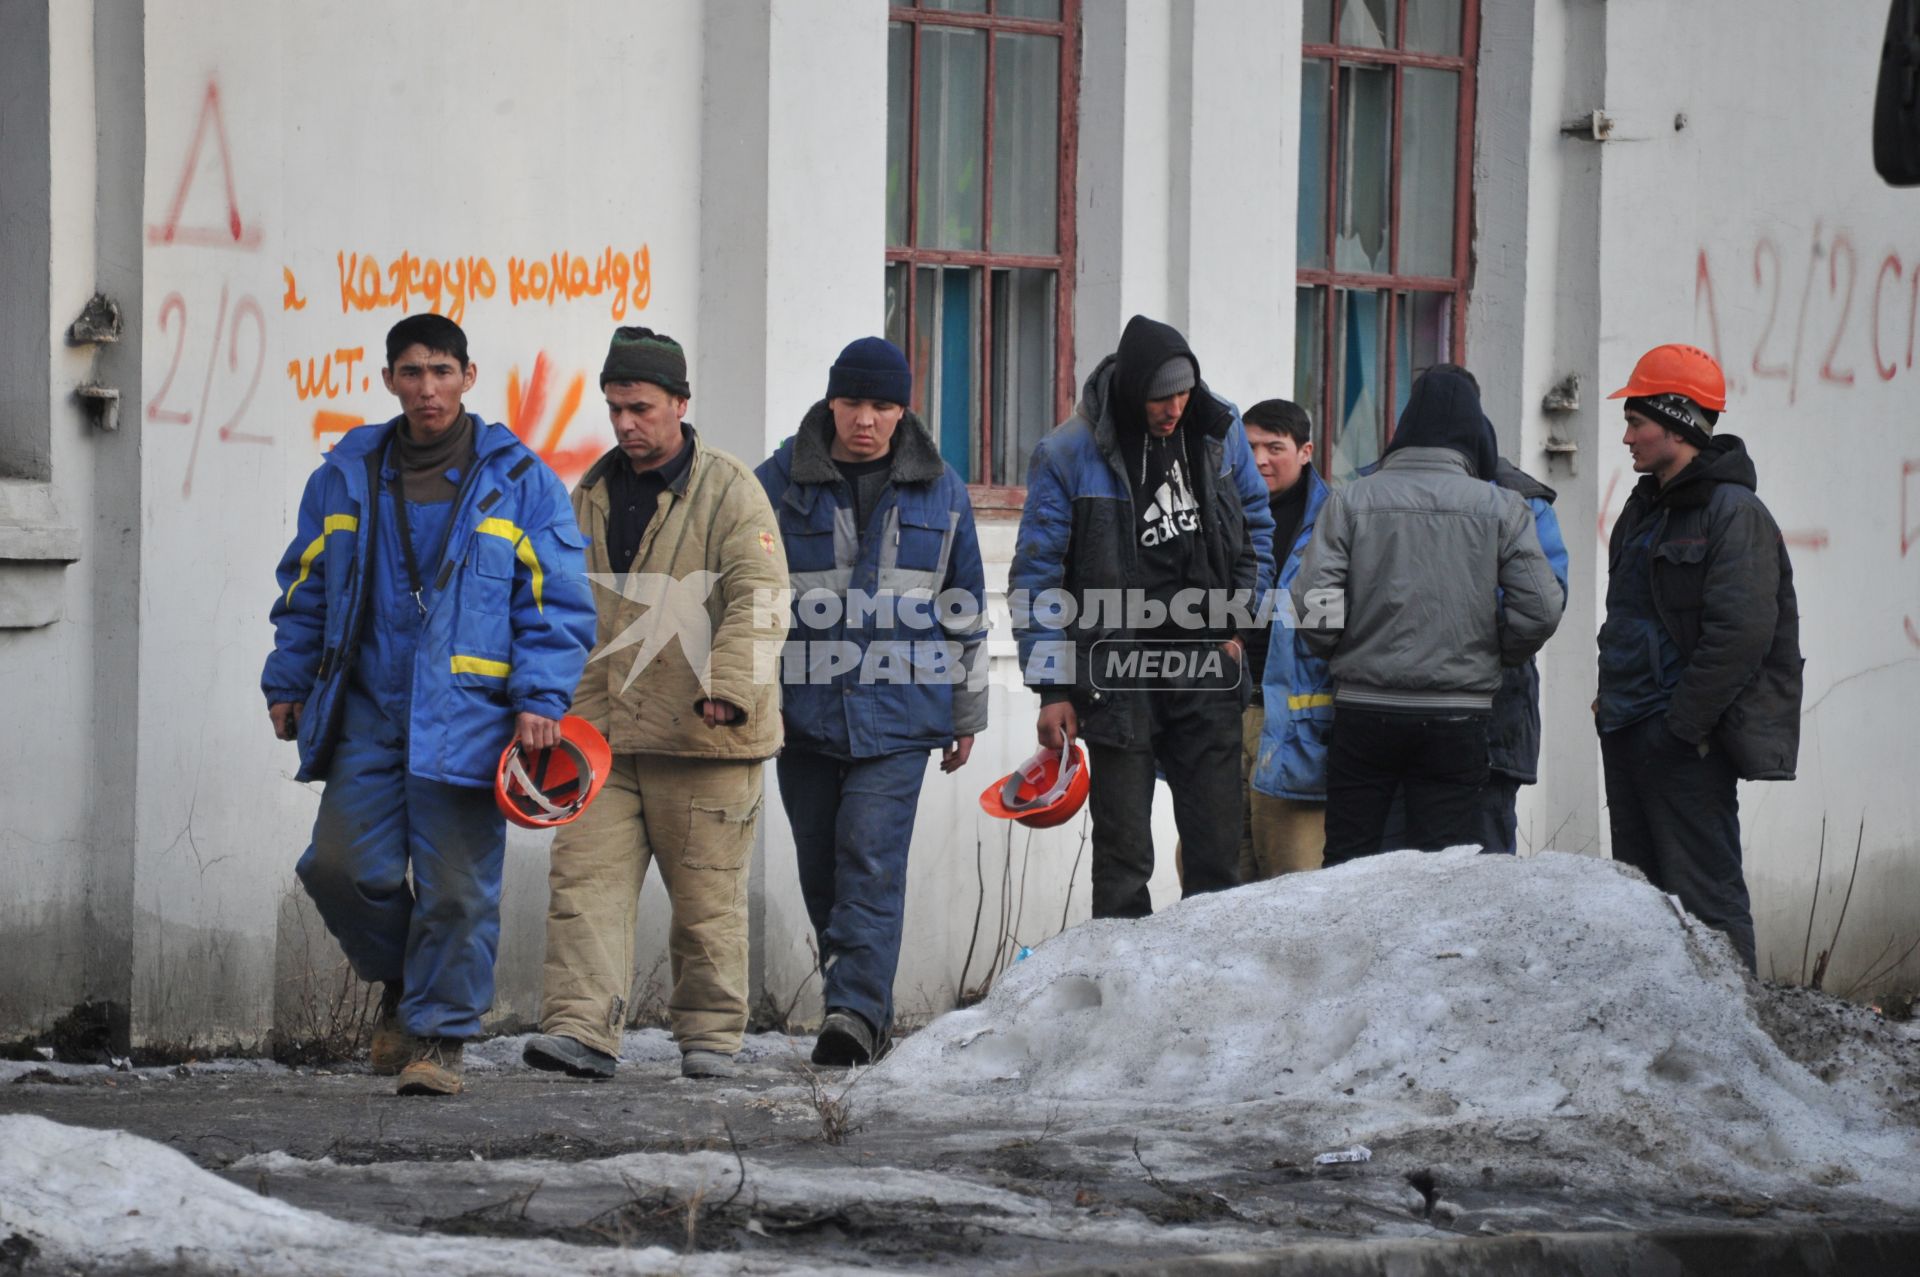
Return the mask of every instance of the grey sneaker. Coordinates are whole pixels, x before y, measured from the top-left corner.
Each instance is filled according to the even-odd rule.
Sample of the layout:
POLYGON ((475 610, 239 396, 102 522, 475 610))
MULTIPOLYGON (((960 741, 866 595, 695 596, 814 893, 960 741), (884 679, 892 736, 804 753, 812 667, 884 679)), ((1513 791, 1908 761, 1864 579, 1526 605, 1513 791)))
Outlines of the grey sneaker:
POLYGON ((681 1064, 681 1075, 685 1078, 710 1079, 722 1079, 735 1077, 737 1071, 734 1058, 730 1055, 708 1050, 696 1049, 683 1053, 681 1064))
POLYGON ((544 1071, 563 1072, 572 1077, 603 1081, 614 1076, 617 1058, 570 1037, 558 1034, 533 1036, 523 1049, 523 1060, 527 1065, 544 1071))
POLYGON ((870 1063, 875 1055, 876 1033, 858 1013, 839 1009, 829 1009, 823 1023, 811 1056, 812 1063, 832 1067, 845 1067, 870 1063))

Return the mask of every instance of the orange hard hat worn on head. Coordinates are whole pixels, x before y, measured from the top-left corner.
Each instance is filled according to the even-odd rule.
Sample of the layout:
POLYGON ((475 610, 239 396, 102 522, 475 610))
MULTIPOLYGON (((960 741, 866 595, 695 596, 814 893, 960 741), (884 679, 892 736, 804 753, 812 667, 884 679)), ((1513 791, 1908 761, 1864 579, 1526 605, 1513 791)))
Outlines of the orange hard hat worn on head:
POLYGON ((1085 803, 1089 789, 1089 776, 1085 754, 1077 742, 1070 742, 1061 751, 1041 750, 1022 764, 1020 768, 985 789, 979 803, 988 814, 1035 828, 1050 828, 1070 820, 1085 803))
POLYGON ((523 750, 516 737, 502 753, 493 790, 498 808, 509 821, 530 829, 554 828, 576 819, 596 797, 610 773, 612 757, 608 743, 587 719, 568 714, 561 721, 562 743, 549 749, 523 750))
POLYGON ((1607 397, 1614 399, 1631 397, 1642 398, 1666 394, 1678 394, 1715 413, 1724 411, 1726 403, 1726 385, 1723 371, 1713 357, 1696 347, 1683 344, 1665 344, 1649 350, 1636 364, 1627 385, 1607 397))

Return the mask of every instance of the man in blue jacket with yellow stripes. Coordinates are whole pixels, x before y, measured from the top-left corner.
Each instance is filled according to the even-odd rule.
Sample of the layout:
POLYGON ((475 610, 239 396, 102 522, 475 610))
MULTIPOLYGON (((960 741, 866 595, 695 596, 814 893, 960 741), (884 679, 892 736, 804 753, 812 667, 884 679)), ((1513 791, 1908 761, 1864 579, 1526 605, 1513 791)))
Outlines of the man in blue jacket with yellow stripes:
POLYGON ((279 565, 274 644, 261 680, 277 736, 299 742, 299 781, 326 781, 311 841, 295 870, 361 979, 385 984, 372 1055, 376 1072, 398 1073, 400 1094, 456 1094, 461 1088, 461 1051, 492 1002, 505 838, 491 791, 500 754, 512 738, 531 749, 554 745, 593 640, 596 616, 583 570, 583 542, 560 479, 508 429, 466 412, 461 398, 477 377, 462 329, 440 315, 406 317, 389 332, 383 382, 402 404, 399 418, 350 430, 306 482, 296 535, 279 565))

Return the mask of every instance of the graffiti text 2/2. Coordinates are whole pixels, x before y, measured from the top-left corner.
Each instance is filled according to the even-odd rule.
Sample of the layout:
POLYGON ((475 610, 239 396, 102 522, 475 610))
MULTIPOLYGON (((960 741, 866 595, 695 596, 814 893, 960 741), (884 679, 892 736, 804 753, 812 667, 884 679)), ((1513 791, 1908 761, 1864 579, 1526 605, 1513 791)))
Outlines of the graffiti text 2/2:
POLYGON ((1909 267, 1897 251, 1888 250, 1878 260, 1870 288, 1865 287, 1860 255, 1851 235, 1843 229, 1826 238, 1821 223, 1815 222, 1803 270, 1791 269, 1776 240, 1763 234, 1741 258, 1750 260, 1754 310, 1766 310, 1750 351, 1730 349, 1724 340, 1713 263, 1707 246, 1698 251, 1695 275, 1696 318, 1704 321, 1712 352, 1728 371, 1730 388, 1736 388, 1743 368, 1756 380, 1786 382, 1789 404, 1797 401, 1810 352, 1809 341, 1820 344, 1819 383, 1844 388, 1855 386, 1860 353, 1868 355, 1874 373, 1884 382, 1913 367, 1917 312, 1920 308, 1920 259, 1909 267), (1856 298, 1864 298, 1867 351, 1860 352, 1848 341, 1855 328, 1856 298), (1808 333, 1810 305, 1827 312, 1814 333, 1808 333))

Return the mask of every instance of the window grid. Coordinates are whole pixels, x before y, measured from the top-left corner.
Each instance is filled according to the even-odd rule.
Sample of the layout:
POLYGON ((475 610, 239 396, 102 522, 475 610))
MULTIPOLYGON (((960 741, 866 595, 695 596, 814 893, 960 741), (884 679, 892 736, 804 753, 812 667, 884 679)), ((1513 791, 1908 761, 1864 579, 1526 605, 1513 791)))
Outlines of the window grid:
MULTIPOLYGON (((1327 266, 1297 269, 1297 284, 1313 287, 1320 299, 1319 404, 1313 406, 1322 425, 1317 460, 1324 475, 1331 472, 1341 417, 1334 412, 1337 292, 1342 289, 1386 292, 1384 367, 1384 443, 1390 439, 1396 413, 1400 293, 1441 292, 1452 299, 1449 332, 1452 362, 1465 362, 1466 307, 1471 261, 1472 174, 1480 0, 1462 0, 1459 56, 1339 43, 1343 11, 1349 0, 1331 0, 1328 28, 1334 43, 1306 42, 1302 58, 1324 60, 1328 66, 1324 229, 1327 266), (1442 276, 1400 274, 1401 131, 1406 69, 1421 68, 1458 72, 1460 80, 1456 138, 1452 275, 1442 276), (1339 270, 1337 244, 1340 192, 1340 66, 1360 65, 1390 68, 1393 76, 1388 221, 1389 270, 1386 274, 1339 270)), ((1395 0, 1395 43, 1407 41, 1407 0, 1395 0)))
MULTIPOLYGON (((1072 312, 1075 245, 1075 167, 1077 155, 1080 0, 1062 0, 1059 22, 999 15, 1001 0, 987 0, 986 14, 920 7, 916 2, 890 6, 889 22, 904 24, 910 32, 905 230, 906 245, 888 244, 885 263, 906 265, 902 320, 910 360, 917 340, 919 268, 927 266, 982 267, 982 299, 978 321, 978 453, 986 483, 969 483, 975 508, 1019 511, 1024 505, 1025 487, 992 483, 994 441, 992 272, 995 268, 1052 270, 1055 277, 1053 422, 1065 419, 1074 403, 1072 312), (926 27, 968 28, 986 31, 981 250, 919 248, 920 103, 921 35, 926 27), (1029 34, 1058 38, 1060 50, 1059 83, 1060 101, 1056 191, 1056 253, 1049 255, 993 253, 995 83, 998 34, 1029 34)), ((938 422, 927 421, 938 435, 938 422)), ((929 404, 928 419, 938 409, 929 404)))

